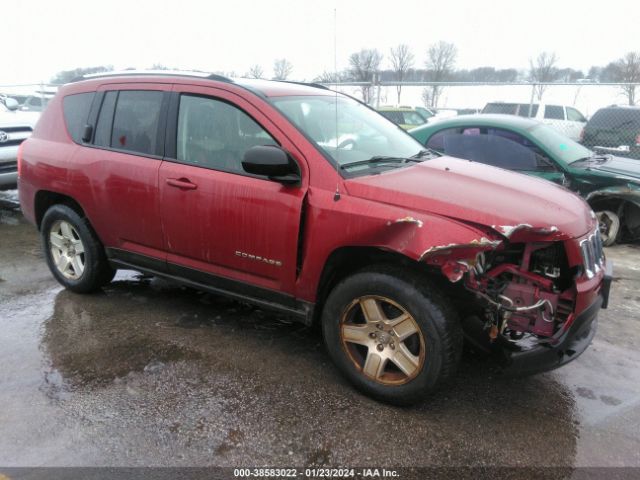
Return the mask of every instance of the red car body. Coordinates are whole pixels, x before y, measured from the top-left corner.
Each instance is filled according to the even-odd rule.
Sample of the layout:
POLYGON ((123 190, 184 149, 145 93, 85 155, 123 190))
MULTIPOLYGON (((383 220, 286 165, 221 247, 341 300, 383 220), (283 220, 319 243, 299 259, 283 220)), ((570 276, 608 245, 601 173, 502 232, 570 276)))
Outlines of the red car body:
MULTIPOLYGON (((269 101, 278 96, 336 95, 332 91, 295 84, 272 82, 237 83, 200 78, 134 75, 125 77, 105 77, 64 85, 43 114, 31 138, 22 146, 18 190, 24 216, 38 226, 48 205, 65 198, 82 209, 115 266, 146 270, 285 311, 309 323, 320 308, 330 284, 351 268, 379 255, 424 266, 447 282, 484 295, 473 261, 479 253, 500 250, 511 244, 525 244, 523 261, 509 265, 516 280, 510 288, 527 303, 547 298, 561 317, 549 328, 543 314, 526 312, 511 321, 549 339, 549 345, 565 348, 579 337, 585 349, 594 332, 567 334, 577 320, 590 325, 608 294, 605 260, 597 258, 593 275, 587 278, 582 246, 598 228, 590 208, 580 198, 561 187, 545 181, 467 161, 443 157, 375 175, 344 177, 322 154, 316 145, 269 101), (121 89, 190 93, 217 97, 242 109, 266 129, 295 160, 300 167, 300 183, 296 186, 178 163, 162 156, 150 157, 75 143, 65 125, 62 98, 73 94, 121 89), (551 287, 549 279, 529 270, 529 254, 554 242, 564 246, 569 269, 573 272, 570 286, 560 292, 551 287)), ((541 363, 543 369, 568 361, 568 356, 560 362, 556 353, 541 363)))

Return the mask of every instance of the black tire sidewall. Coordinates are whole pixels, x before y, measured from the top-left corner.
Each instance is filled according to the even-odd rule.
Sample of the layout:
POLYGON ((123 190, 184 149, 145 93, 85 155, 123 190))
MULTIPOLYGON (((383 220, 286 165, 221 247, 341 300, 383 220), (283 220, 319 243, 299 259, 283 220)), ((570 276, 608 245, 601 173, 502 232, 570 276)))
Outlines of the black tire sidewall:
POLYGON ((41 237, 45 258, 50 270, 59 283, 72 291, 83 293, 93 291, 103 285, 108 277, 107 272, 111 270, 107 263, 102 245, 99 241, 86 220, 75 211, 66 205, 54 205, 48 209, 43 218, 41 225, 41 237), (75 228, 84 246, 85 264, 83 274, 77 279, 68 279, 56 268, 51 254, 50 231, 55 222, 60 220, 68 222, 75 228))
POLYGON ((351 382, 360 390, 380 400, 400 405, 405 405, 415 402, 436 388, 449 372, 450 368, 444 368, 445 364, 458 361, 447 357, 450 353, 445 347, 443 339, 446 334, 447 322, 457 320, 448 318, 448 313, 442 304, 442 299, 435 293, 429 295, 430 288, 424 284, 416 285, 421 279, 408 274, 405 278, 375 270, 360 272, 348 278, 335 287, 329 296, 323 310, 322 319, 323 334, 326 346, 333 361, 351 382), (340 323, 344 310, 354 299, 367 295, 379 295, 392 299, 404 308, 413 316, 422 332, 425 343, 425 363, 420 373, 407 383, 399 385, 384 385, 368 378, 355 366, 343 348, 340 336, 340 323))

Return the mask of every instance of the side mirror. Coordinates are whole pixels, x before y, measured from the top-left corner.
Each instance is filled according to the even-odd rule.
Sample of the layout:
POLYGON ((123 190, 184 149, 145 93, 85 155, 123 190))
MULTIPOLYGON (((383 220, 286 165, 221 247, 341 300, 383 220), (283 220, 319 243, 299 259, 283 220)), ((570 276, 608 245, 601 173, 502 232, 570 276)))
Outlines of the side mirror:
POLYGON ((266 176, 271 180, 279 182, 285 185, 295 185, 299 184, 301 179, 299 167, 290 155, 278 146, 254 146, 246 151, 243 158, 242 165, 245 171, 252 174, 266 176))
POLYGON ((7 97, 4 101, 5 105, 9 110, 14 111, 18 109, 19 105, 18 101, 13 98, 7 97))

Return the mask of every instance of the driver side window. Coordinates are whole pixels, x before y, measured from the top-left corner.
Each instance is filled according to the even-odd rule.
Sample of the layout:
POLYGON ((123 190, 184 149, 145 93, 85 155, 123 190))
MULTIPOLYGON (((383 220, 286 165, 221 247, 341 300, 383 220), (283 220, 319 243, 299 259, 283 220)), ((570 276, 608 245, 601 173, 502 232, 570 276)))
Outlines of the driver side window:
POLYGON ((245 174, 241 163, 245 153, 249 148, 260 145, 279 145, 276 141, 257 123, 243 111, 225 102, 211 98, 192 95, 182 95, 180 100, 177 135, 177 160, 184 163, 228 172, 245 174))

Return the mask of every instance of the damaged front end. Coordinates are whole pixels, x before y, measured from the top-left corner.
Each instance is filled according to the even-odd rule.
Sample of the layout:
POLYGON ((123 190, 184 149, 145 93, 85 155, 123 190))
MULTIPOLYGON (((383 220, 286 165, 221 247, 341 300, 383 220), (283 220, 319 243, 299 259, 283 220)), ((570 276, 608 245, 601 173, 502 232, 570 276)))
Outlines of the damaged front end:
POLYGON ((595 229, 581 239, 566 239, 555 226, 536 228, 527 224, 513 226, 493 226, 492 230, 500 234, 500 239, 483 238, 463 245, 455 244, 431 248, 423 254, 422 260, 433 266, 437 266, 448 280, 460 287, 458 291, 466 297, 463 324, 467 339, 477 348, 498 353, 506 367, 515 373, 531 373, 552 369, 574 359, 588 346, 595 331, 594 322, 599 309, 606 306, 611 278, 604 255, 599 232, 595 229))

